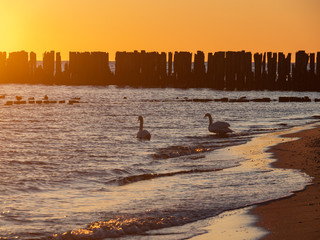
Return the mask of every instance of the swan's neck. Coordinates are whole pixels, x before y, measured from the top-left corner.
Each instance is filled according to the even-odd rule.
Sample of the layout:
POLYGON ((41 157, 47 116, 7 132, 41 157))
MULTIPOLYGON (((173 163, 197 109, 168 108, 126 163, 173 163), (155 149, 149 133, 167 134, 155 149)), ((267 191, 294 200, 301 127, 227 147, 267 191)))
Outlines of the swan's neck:
POLYGON ((143 119, 140 119, 140 126, 139 130, 142 131, 143 129, 143 119))
POLYGON ((208 116, 209 120, 209 125, 211 125, 213 121, 212 118, 212 116, 210 115, 208 116))

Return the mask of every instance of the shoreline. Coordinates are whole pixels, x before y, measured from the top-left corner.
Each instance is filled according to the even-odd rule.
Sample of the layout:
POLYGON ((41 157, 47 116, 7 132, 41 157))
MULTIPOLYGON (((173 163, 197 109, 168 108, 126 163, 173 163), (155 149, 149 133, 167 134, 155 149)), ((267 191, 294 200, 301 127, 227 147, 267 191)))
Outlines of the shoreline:
POLYGON ((268 152, 272 154, 273 158, 277 160, 270 165, 275 168, 295 169, 307 174, 312 178, 312 183, 300 191, 293 192, 291 196, 266 202, 258 205, 249 212, 258 217, 257 221, 255 225, 261 227, 269 232, 266 236, 261 239, 265 240, 288 239, 320 239, 320 127, 318 127, 293 133, 283 135, 282 137, 291 138, 298 138, 298 139, 278 144, 270 148, 268 152))
MULTIPOLYGON (((291 237, 287 238, 283 237, 268 238, 271 234, 272 229, 261 223, 262 217, 254 211, 260 207, 280 201, 293 198, 297 193, 304 192, 305 189, 312 184, 312 179, 307 179, 305 185, 301 186, 301 189, 297 188, 289 194, 276 199, 272 199, 243 208, 227 211, 215 217, 208 219, 199 224, 201 229, 206 231, 204 233, 192 238, 194 240, 219 239, 248 239, 252 240, 263 239, 295 239, 291 237)), ((280 169, 276 171, 283 171, 275 165, 278 161, 278 157, 274 155, 273 150, 284 144, 291 146, 292 142, 299 141, 300 133, 303 133, 317 129, 316 134, 320 131, 319 123, 314 123, 295 127, 279 132, 273 132, 255 137, 253 140, 245 144, 231 147, 226 155, 241 156, 248 160, 241 163, 237 168, 265 169, 280 169)), ((271 219, 271 224, 281 227, 282 220, 275 220, 271 219)), ((300 168, 296 168, 304 177, 308 178, 312 174, 307 174, 300 170, 300 168)), ((320 153, 320 133, 319 135, 319 155, 320 153)), ((296 239, 308 239, 303 237, 297 237, 296 239)), ((222 150, 215 153, 221 152, 223 157, 224 153, 222 150)), ((281 167, 288 170, 289 170, 289 167, 281 167)), ((273 215, 277 218, 277 212, 273 215)), ((295 169, 291 168, 294 172, 295 169)))

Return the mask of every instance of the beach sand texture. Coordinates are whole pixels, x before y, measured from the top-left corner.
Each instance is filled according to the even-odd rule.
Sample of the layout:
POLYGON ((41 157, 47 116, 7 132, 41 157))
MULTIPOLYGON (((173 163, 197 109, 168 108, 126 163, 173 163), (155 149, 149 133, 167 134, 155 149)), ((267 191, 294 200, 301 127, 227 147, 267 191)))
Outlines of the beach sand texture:
POLYGON ((271 148, 270 152, 272 152, 277 161, 272 164, 274 167, 283 168, 298 169, 313 177, 312 184, 306 187, 304 191, 297 192, 291 197, 273 201, 260 205, 252 210, 252 213, 256 214, 260 217, 257 225, 271 232, 262 239, 266 240, 281 239, 303 239, 307 240, 312 239, 320 239, 320 126, 313 129, 287 135, 289 137, 298 137, 298 140, 282 143, 271 148))

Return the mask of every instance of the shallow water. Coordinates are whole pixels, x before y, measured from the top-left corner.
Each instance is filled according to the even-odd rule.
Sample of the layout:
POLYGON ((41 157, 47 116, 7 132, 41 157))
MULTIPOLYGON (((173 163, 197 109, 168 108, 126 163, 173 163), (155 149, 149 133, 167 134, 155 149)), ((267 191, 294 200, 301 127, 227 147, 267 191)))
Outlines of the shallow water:
POLYGON ((225 149, 228 153, 228 147, 245 143, 257 135, 317 121, 319 103, 280 103, 276 101, 269 103, 254 103, 191 102, 185 99, 226 97, 235 98, 245 96, 249 98, 268 97, 276 99, 280 96, 309 96, 312 100, 319 94, 311 92, 227 92, 204 89, 142 89, 83 86, 79 87, 59 86, 0 85, 0 94, 7 94, 6 99, 0 99, 0 190, 2 194, 0 201, 0 237, 20 239, 40 239, 45 238, 76 239, 85 236, 94 239, 122 236, 138 239, 150 230, 177 226, 214 216, 225 211, 280 197, 303 187, 309 181, 299 173, 257 169, 248 171, 236 167, 246 159, 241 155, 223 156, 213 153, 218 149, 225 149), (67 100, 75 97, 82 98, 78 104, 49 104, 3 105, 8 100, 14 100, 16 95, 41 99, 47 94, 51 100, 67 100), (211 113, 214 119, 228 121, 234 132, 227 137, 216 137, 207 131, 208 119, 203 118, 206 112, 211 113), (135 138, 139 126, 137 115, 144 115, 145 128, 151 132, 151 141, 140 141, 135 138))

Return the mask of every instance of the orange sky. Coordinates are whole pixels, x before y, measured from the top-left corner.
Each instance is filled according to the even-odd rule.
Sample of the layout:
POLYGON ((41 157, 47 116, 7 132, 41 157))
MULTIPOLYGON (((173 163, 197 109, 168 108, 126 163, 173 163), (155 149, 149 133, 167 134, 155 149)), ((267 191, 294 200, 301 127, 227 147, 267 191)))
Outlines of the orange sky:
POLYGON ((254 52, 273 51, 294 52, 301 49, 311 52, 320 51, 320 33, 319 29, 320 17, 320 0, 314 0, 172 0, 46 0, 0 0, 0 50, 9 52, 23 50, 36 52, 38 59, 42 58, 42 52, 51 50, 60 51, 63 59, 68 59, 68 51, 108 51, 112 60, 116 51, 131 51, 135 50, 158 51, 188 51, 195 52, 199 49, 206 52, 213 52, 221 50, 245 50, 254 52))

